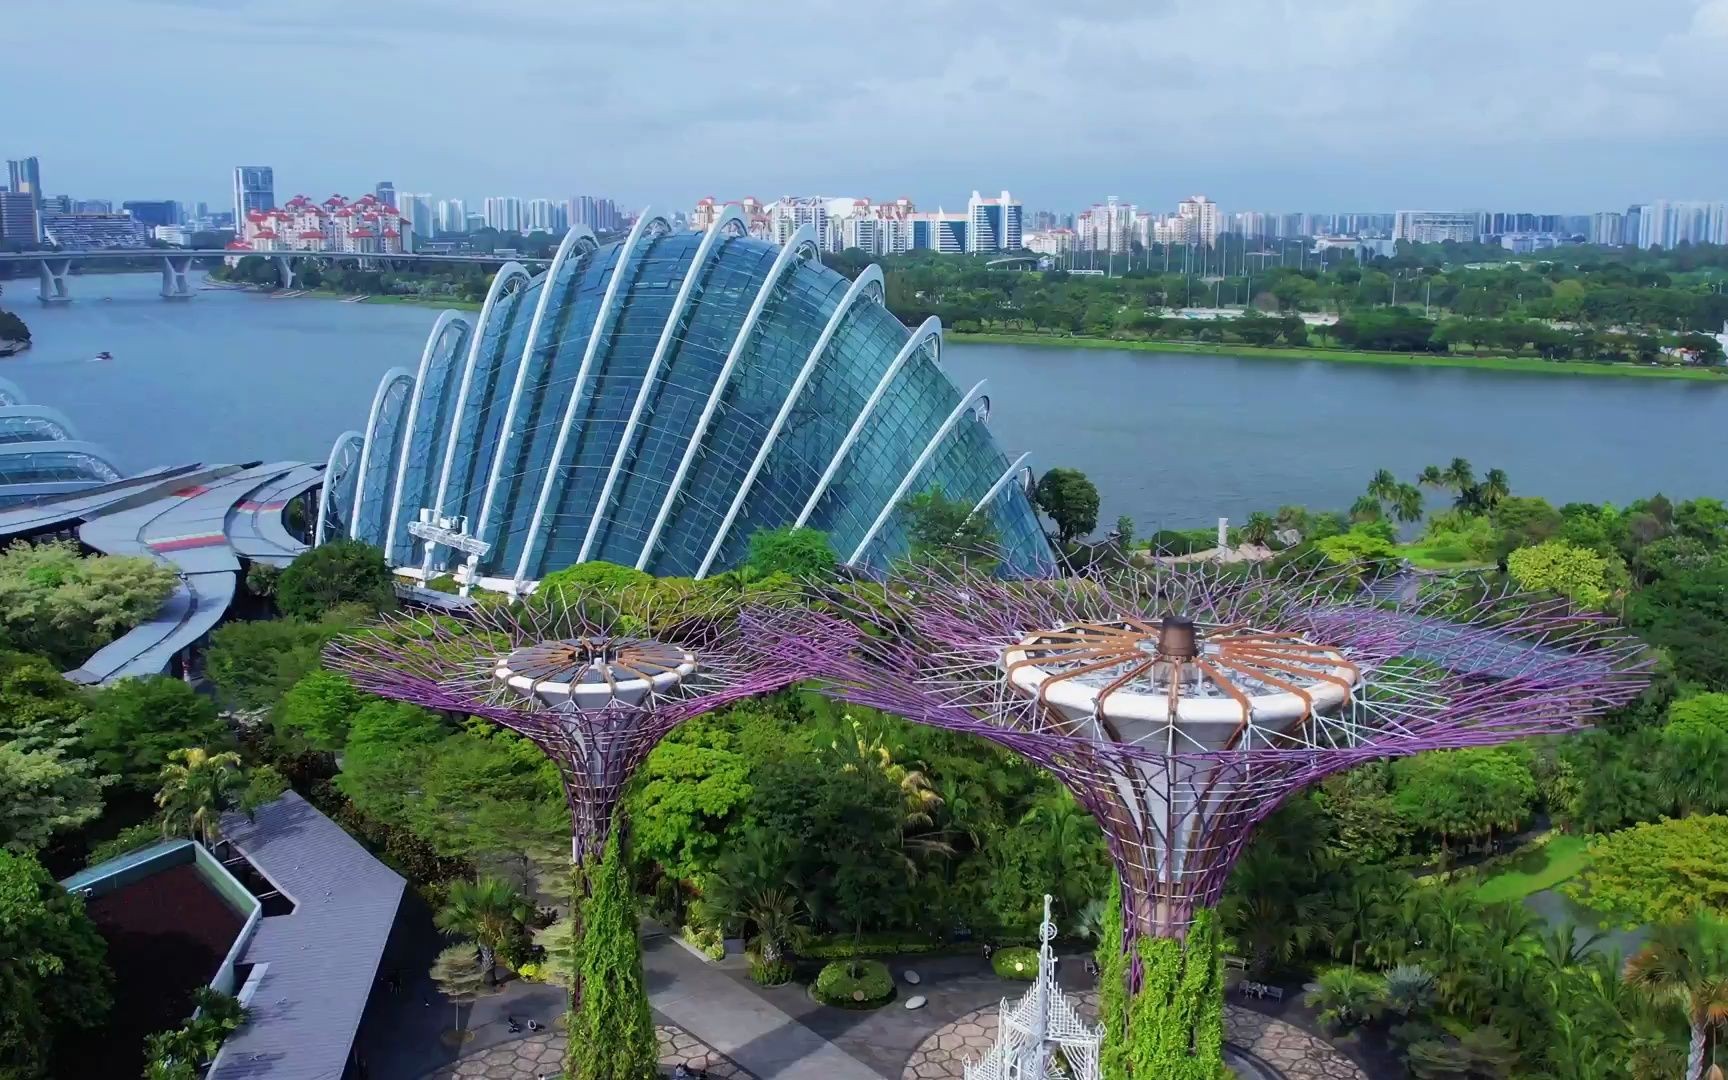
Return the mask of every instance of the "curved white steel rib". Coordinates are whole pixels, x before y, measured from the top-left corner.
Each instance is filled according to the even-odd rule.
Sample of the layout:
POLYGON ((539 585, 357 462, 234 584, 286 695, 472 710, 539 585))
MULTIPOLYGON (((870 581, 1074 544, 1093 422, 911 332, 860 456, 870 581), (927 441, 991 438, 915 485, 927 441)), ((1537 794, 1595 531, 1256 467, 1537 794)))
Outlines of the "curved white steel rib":
POLYGON ((471 334, 469 351, 453 411, 451 426, 441 467, 439 481, 434 500, 434 509, 442 516, 445 511, 445 503, 467 401, 488 325, 493 316, 495 305, 513 282, 526 287, 532 280, 526 268, 519 263, 509 261, 495 275, 471 334))
POLYGON ((601 521, 609 508, 610 499, 624 461, 630 455, 636 429, 653 388, 660 368, 677 333, 685 309, 698 281, 706 271, 708 261, 729 226, 735 227, 738 235, 747 235, 748 223, 738 205, 729 205, 703 236, 681 283, 646 371, 603 486, 577 559, 578 563, 587 561, 601 521))
POLYGON ((967 520, 976 515, 986 507, 1001 491, 1024 465, 1031 455, 1029 451, 1021 454, 1008 468, 1004 473, 991 487, 972 509, 968 516, 967 520))
POLYGON ((529 373, 531 359, 541 346, 540 339, 547 311, 551 305, 561 269, 573 252, 580 251, 575 257, 579 260, 598 250, 593 233, 584 226, 574 226, 566 233, 541 283, 540 293, 524 344, 523 351, 507 406, 501 424, 479 518, 474 537, 488 541, 493 513, 493 503, 504 465, 517 435, 514 426, 529 373))
POLYGON ((352 519, 349 532, 350 538, 358 538, 360 511, 363 503, 366 474, 375 442, 376 432, 383 404, 393 386, 399 382, 406 383, 412 391, 414 376, 401 366, 389 369, 382 377, 371 406, 365 431, 359 464, 354 503, 351 512, 352 519))
MULTIPOLYGON (((429 335, 416 373, 414 391, 404 425, 407 436, 403 439, 396 471, 391 503, 381 546, 388 561, 401 511, 406 474, 414 449, 414 431, 418 414, 428 383, 427 375, 441 351, 443 336, 454 328, 460 335, 469 332, 470 325, 465 317, 457 311, 447 310, 440 313, 429 335)), ((451 363, 461 342, 458 337, 458 344, 450 349, 448 355, 451 363)))
POLYGON ((934 341, 939 352, 941 341, 941 324, 937 317, 931 316, 915 330, 884 373, 827 466, 794 524, 797 528, 804 526, 820 500, 825 493, 854 443, 895 377, 916 352, 928 341, 934 341))
POLYGON ((514 577, 519 592, 541 537, 541 529, 555 479, 559 474, 571 426, 602 339, 614 313, 617 293, 629 266, 629 260, 647 221, 645 213, 637 219, 619 250, 601 304, 594 321, 556 439, 514 577))
POLYGON ((847 560, 848 564, 856 564, 889 517, 898 506, 917 477, 964 414, 982 395, 988 380, 980 380, 961 400, 934 435, 908 471, 859 544, 847 560))
POLYGON ((327 503, 331 495, 331 485, 339 459, 346 445, 363 443, 365 437, 359 432, 350 430, 342 433, 333 443, 326 465, 323 484, 321 485, 317 520, 314 533, 314 546, 320 545, 325 541, 327 513, 327 503))
POLYGON ((706 577, 778 437, 838 327, 858 299, 869 292, 877 304, 883 303, 885 284, 879 265, 871 264, 854 280, 831 315, 789 390, 788 394, 764 438, 763 443, 739 487, 695 576, 698 581, 706 577))
POLYGON ((817 235, 813 224, 804 224, 793 233, 778 253, 741 325, 705 404, 636 563, 636 570, 645 569, 721 400, 735 368, 751 341, 756 326, 781 277, 799 254, 811 259, 818 256, 817 235))

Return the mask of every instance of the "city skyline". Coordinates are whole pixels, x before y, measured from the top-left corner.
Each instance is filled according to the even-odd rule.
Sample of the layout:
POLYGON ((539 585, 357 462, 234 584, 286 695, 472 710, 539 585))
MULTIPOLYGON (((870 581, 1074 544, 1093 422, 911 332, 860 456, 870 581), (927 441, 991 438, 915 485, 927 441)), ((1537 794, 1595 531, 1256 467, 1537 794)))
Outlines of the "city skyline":
MULTIPOLYGON (((288 9, 197 0, 90 0, 76 58, 49 46, 16 57, 20 85, 61 86, 62 109, 20 111, 8 133, 11 151, 53 161, 48 187, 95 197, 220 202, 234 163, 272 162, 283 194, 325 195, 391 176, 399 188, 476 202, 489 194, 611 191, 627 206, 685 207, 704 194, 836 191, 943 206, 983 183, 1006 183, 1030 206, 1086 206, 1105 192, 1159 206, 1203 189, 1222 205, 1299 209, 1537 205, 1560 212, 1587 212, 1651 198, 1721 199, 1728 151, 1712 101, 1728 83, 1708 58, 1728 43, 1728 0, 1656 0, 1641 6, 1538 0, 1511 8, 1468 0, 1345 0, 1297 7, 1267 0, 1171 1, 1141 11, 1084 0, 1051 19, 1039 5, 1009 3, 986 25, 959 8, 890 3, 878 24, 918 25, 859 65, 749 62, 764 49, 758 29, 613 4, 572 13, 530 2, 506 14, 459 2, 432 2, 413 19, 316 0, 288 9), (369 100, 390 101, 391 124, 299 127, 259 123, 259 95, 191 92, 165 126, 157 98, 126 90, 162 59, 135 46, 172 17, 181 48, 200 56, 205 79, 284 88, 292 109, 337 115, 369 100), (464 76, 415 82, 405 98, 393 57, 464 76), (1278 55, 1233 51, 1234 27, 1280 45, 1278 55), (486 152, 452 155, 448 147, 481 131, 486 152), (888 140, 855 138, 861 125, 902 133, 888 140), (344 77, 304 79, 309 59, 344 77), (1553 109, 1547 87, 1564 83, 1566 108, 1553 109), (510 61, 476 65, 475 44, 510 61), (652 59, 655 79, 627 77, 652 59), (76 59, 80 80, 57 77, 76 59)), ((54 42, 52 11, 15 12, 23 37, 54 42)), ((800 26, 845 9, 825 2, 799 6, 800 26)))

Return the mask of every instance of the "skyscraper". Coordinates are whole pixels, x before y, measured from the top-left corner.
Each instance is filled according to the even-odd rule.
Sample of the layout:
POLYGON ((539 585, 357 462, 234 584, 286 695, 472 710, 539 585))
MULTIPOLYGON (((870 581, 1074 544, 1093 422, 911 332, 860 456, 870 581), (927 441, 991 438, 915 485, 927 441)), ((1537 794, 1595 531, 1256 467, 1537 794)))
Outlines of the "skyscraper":
POLYGON ((377 183, 375 190, 377 200, 385 205, 402 209, 398 203, 396 189, 393 181, 385 180, 377 183))
POLYGON ((396 192, 392 195, 396 201, 392 203, 386 202, 382 196, 378 196, 380 202, 395 206, 400 216, 408 221, 415 238, 430 238, 436 230, 434 207, 431 193, 396 192))
POLYGON ((34 156, 8 161, 9 187, 14 193, 29 193, 32 197, 32 206, 39 217, 42 210, 42 197, 43 193, 40 172, 39 159, 34 156))
POLYGON ((1013 201, 1007 191, 1001 192, 999 198, 985 199, 975 190, 968 201, 966 251, 970 253, 1019 250, 1022 246, 1022 205, 1013 201))
POLYGON ((467 232, 467 213, 464 201, 459 199, 448 199, 437 202, 436 231, 442 234, 461 234, 467 232))
POLYGON ((129 200, 122 203, 122 209, 136 220, 148 226, 170 226, 179 224, 179 204, 173 200, 129 200))
MULTIPOLYGON (((1221 230, 1219 206, 1203 195, 1195 195, 1178 203, 1177 216, 1182 225, 1186 242, 1210 247, 1214 244, 1221 230)), ((1303 235, 1310 235, 1312 230, 1304 230, 1303 235)))
POLYGON ((0 191, 0 242, 9 248, 33 248, 40 242, 39 216, 34 205, 33 197, 29 192, 0 191))
POLYGON ((524 200, 519 197, 488 197, 483 201, 484 217, 486 226, 502 232, 522 232, 524 224, 524 200))
POLYGON ((235 225, 237 232, 243 229, 248 214, 254 211, 268 211, 276 208, 272 166, 237 166, 234 171, 234 197, 235 225))

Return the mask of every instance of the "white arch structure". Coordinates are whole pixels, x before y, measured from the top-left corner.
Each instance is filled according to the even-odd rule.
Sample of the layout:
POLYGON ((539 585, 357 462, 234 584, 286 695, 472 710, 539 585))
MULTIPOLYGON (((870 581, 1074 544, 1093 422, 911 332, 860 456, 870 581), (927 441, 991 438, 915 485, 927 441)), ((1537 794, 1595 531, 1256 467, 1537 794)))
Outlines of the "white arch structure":
POLYGON ((546 313, 551 304, 559 274, 565 263, 573 257, 580 261, 590 256, 598 247, 594 234, 584 226, 571 226, 562 240, 551 265, 541 280, 540 293, 524 344, 522 355, 502 422, 477 525, 474 535, 481 540, 488 540, 493 516, 493 504, 504 466, 516 438, 515 423, 533 358, 539 349, 546 313))
POLYGON ((885 301, 885 282, 879 265, 871 264, 864 269, 852 283, 831 315, 795 379, 783 404, 773 420, 761 446, 739 487, 694 578, 705 578, 719 554, 726 538, 799 398, 842 321, 860 297, 867 296, 880 306, 885 301))
MULTIPOLYGON (((414 454, 414 436, 419 410, 427 392, 428 376, 433 364, 442 356, 447 364, 454 362, 455 357, 471 328, 467 318, 457 311, 445 310, 440 313, 429 334, 414 378, 414 390, 404 424, 406 434, 400 449, 390 506, 380 546, 389 559, 397 526, 400 519, 407 471, 414 454), (444 346, 445 335, 455 333, 457 343, 446 350, 444 346)), ((444 386, 439 385, 439 392, 443 394, 444 386)))
POLYGON ((654 388, 658 373, 676 336, 686 308, 699 280, 706 274, 709 260, 724 236, 743 236, 748 234, 748 223, 740 208, 734 204, 728 206, 704 234, 682 281, 643 379, 600 494, 576 562, 587 562, 600 524, 609 508, 611 497, 624 462, 630 455, 635 434, 648 398, 654 388))
POLYGON ((314 533, 314 546, 321 545, 326 539, 326 525, 329 503, 333 496, 333 487, 338 463, 344 452, 352 452, 358 448, 363 450, 365 437, 361 432, 351 430, 341 433, 334 442, 327 460, 320 492, 318 515, 314 533))
POLYGON ((545 479, 542 484, 514 576, 516 588, 519 592, 541 538, 542 527, 556 478, 560 473, 571 427, 603 339, 616 312, 617 295, 628 268, 630 259, 648 220, 645 210, 636 220, 619 250, 599 309, 596 315, 548 463, 545 479))
POLYGON ((877 406, 900 371, 926 342, 932 342, 939 352, 942 340, 940 319, 932 315, 915 330, 886 370, 828 464, 794 524, 797 528, 805 525, 877 406))
POLYGON ((512 261, 503 265, 495 275, 471 334, 469 351, 453 412, 450 432, 447 440, 434 501, 435 513, 443 515, 458 441, 475 370, 482 348, 486 332, 498 301, 513 283, 525 288, 531 281, 531 276, 522 264, 512 261))
POLYGON ((847 560, 848 564, 856 564, 905 495, 920 473, 967 410, 983 399, 987 380, 980 380, 961 400, 930 440, 901 481, 863 538, 847 560))
POLYGON ((1032 455, 1030 451, 1023 453, 1013 461, 1004 473, 987 491, 974 507, 968 515, 967 520, 984 510, 1023 467, 1032 455))
POLYGON ((360 513, 364 498, 366 476, 376 439, 378 425, 383 405, 392 389, 398 384, 405 384, 411 394, 414 384, 414 376, 403 367, 395 367, 388 370, 381 379, 369 411, 358 468, 358 474, 349 530, 350 538, 358 538, 360 513))
POLYGON ((758 322, 782 277, 798 257, 807 259, 819 257, 818 237, 814 225, 807 223, 796 230, 782 247, 758 291, 737 333, 693 431, 635 565, 637 570, 645 570, 718 407, 738 363, 752 340, 758 322))

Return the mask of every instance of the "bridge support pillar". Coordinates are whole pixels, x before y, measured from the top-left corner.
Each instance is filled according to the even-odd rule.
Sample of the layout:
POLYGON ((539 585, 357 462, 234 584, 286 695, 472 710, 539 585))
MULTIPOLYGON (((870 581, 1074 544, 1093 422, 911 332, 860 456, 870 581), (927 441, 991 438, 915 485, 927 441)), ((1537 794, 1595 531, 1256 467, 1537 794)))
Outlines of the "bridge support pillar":
POLYGON ((162 279, 161 296, 165 299, 178 300, 189 299, 194 295, 189 283, 189 271, 192 261, 192 256, 164 255, 162 259, 162 279))
POLYGON ((44 258, 39 261, 39 300, 45 304, 69 303, 71 299, 67 281, 72 260, 68 257, 44 258))
POLYGON ((293 260, 287 255, 275 255, 274 261, 278 269, 280 287, 284 289, 292 289, 294 284, 293 260))

